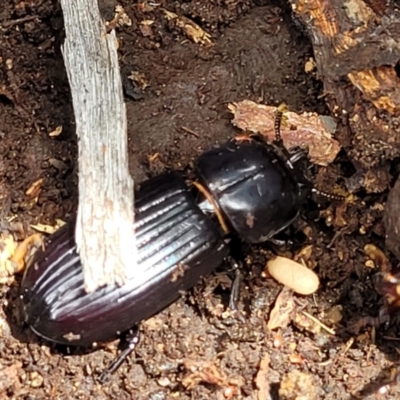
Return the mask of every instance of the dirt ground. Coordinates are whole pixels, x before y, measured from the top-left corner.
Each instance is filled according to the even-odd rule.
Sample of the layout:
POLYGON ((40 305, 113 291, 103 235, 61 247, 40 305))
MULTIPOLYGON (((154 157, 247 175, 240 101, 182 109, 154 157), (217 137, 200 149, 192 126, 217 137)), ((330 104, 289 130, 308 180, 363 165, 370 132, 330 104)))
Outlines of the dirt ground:
MULTIPOLYGON (((355 333, 354 324, 363 316, 377 316, 384 302, 374 287, 375 269, 367 267, 364 246, 370 242, 384 249, 382 211, 387 192, 371 195, 360 189, 351 204, 326 203, 322 209, 312 208, 296 224, 297 234, 293 235, 294 247, 287 251, 290 256, 304 248, 321 281, 321 289, 312 297, 295 296, 295 307, 289 327, 271 332, 266 327, 271 310, 282 287, 262 274, 268 254, 265 246, 245 246, 246 263, 240 297, 240 308, 246 313, 245 322, 232 320, 219 311, 226 308, 231 276, 221 269, 172 306, 141 325, 141 341, 134 356, 118 370, 107 384, 101 385, 94 380, 116 354, 115 346, 88 353, 60 348, 40 340, 19 322, 17 302, 20 277, 0 286, 0 399, 193 399, 341 399, 378 398, 378 389, 395 378, 398 359, 399 327, 395 316, 377 329, 365 326, 355 333), (304 315, 305 311, 333 330, 325 329, 304 315)), ((327 115, 321 84, 312 73, 305 73, 305 64, 313 54, 310 42, 283 2, 249 0, 132 2, 120 1, 133 24, 119 28, 121 70, 126 79, 134 70, 148 86, 125 82, 131 153, 131 171, 138 182, 169 168, 182 169, 204 150, 235 135, 227 105, 231 102, 247 99, 272 105, 286 102, 292 111, 313 111, 327 115), (212 46, 203 46, 188 39, 173 21, 168 21, 163 9, 191 19, 211 35, 212 46)), ((35 223, 52 224, 57 218, 68 220, 77 207, 76 142, 71 101, 60 49, 63 37, 61 10, 56 0, 29 2, 5 0, 0 13, 0 231, 19 229, 19 240, 30 232, 29 224, 35 223), (35 199, 25 194, 27 189, 40 178, 44 179, 42 190, 35 199), (50 135, 60 125, 63 131, 56 137, 50 135)), ((348 180, 356 171, 343 151, 330 167, 313 170, 317 187, 329 191, 336 183, 346 192, 348 180)), ((393 383, 381 390, 381 398, 397 399, 400 389, 393 383)), ((102 12, 105 17, 112 15, 113 2, 103 2, 102 12)))

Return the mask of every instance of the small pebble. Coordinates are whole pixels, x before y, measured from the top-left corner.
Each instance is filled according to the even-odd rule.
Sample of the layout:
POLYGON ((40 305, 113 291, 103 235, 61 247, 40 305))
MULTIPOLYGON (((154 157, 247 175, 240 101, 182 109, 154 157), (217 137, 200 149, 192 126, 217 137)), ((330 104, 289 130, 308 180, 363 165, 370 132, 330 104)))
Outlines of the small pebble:
POLYGON ((283 375, 280 383, 279 392, 279 399, 284 400, 316 400, 320 398, 317 389, 315 377, 311 374, 294 370, 283 375))
POLYGON ((158 379, 157 382, 161 387, 166 387, 170 385, 171 384, 171 380, 170 382, 169 378, 165 377, 162 377, 158 379))
POLYGON ((314 272, 303 265, 296 262, 290 259, 279 256, 267 262, 267 270, 272 277, 280 283, 288 287, 298 294, 307 295, 314 293, 319 288, 319 278, 314 272))
POLYGON ((31 381, 30 385, 34 388, 38 388, 42 386, 43 384, 44 379, 43 378, 38 372, 35 371, 31 373, 30 377, 31 381))

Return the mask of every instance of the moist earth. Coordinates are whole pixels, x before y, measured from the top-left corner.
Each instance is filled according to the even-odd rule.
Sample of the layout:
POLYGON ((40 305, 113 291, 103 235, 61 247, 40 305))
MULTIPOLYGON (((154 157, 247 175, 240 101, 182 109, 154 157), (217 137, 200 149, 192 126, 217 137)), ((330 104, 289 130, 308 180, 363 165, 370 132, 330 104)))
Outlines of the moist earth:
MULTIPOLYGON (((361 190, 347 203, 325 201, 311 204, 293 228, 286 248, 277 251, 291 257, 302 251, 320 277, 322 287, 314 296, 295 296, 295 314, 286 328, 270 331, 267 326, 270 314, 282 287, 263 273, 270 251, 269 246, 243 246, 244 264, 239 306, 244 316, 243 321, 226 312, 233 274, 226 265, 168 308, 142 324, 140 343, 135 354, 103 385, 94 379, 116 355, 116 343, 95 351, 60 348, 37 338, 21 321, 18 309, 18 288, 20 277, 0 287, 0 399, 182 399, 344 399, 375 398, 379 390, 388 390, 384 398, 397 399, 399 390, 394 384, 381 388, 395 378, 398 355, 399 326, 397 316, 376 328, 353 329, 363 316, 377 316, 384 303, 373 284, 379 268, 371 268, 363 246, 371 243, 384 249, 383 206, 388 193, 372 194, 361 190), (313 315, 318 322, 308 319, 303 312, 313 315)), ((131 171, 137 183, 168 169, 188 171, 195 156, 240 132, 232 126, 227 104, 247 99, 271 105, 286 103, 291 111, 328 114, 321 83, 314 72, 306 72, 305 65, 313 55, 309 39, 284 2, 243 0, 193 1, 166 1, 159 2, 120 2, 132 23, 118 29, 120 63, 127 105, 131 171), (172 21, 167 19, 164 9, 190 19, 211 35, 212 47, 195 43, 172 21), (137 78, 135 84, 128 78, 133 72, 137 78)), ((21 2, 5 0, 0 12, 0 231, 19 226, 23 236, 31 232, 30 224, 52 224, 58 219, 67 220, 73 216, 77 206, 77 146, 71 100, 60 48, 63 38, 62 10, 56 1, 21 2), (44 181, 40 193, 34 200, 25 193, 41 177, 44 181)), ((318 188, 329 192, 334 186, 346 190, 346 181, 356 171, 343 151, 332 165, 310 171, 318 188)), ((115 2, 101 1, 101 11, 106 19, 112 19, 115 2)))

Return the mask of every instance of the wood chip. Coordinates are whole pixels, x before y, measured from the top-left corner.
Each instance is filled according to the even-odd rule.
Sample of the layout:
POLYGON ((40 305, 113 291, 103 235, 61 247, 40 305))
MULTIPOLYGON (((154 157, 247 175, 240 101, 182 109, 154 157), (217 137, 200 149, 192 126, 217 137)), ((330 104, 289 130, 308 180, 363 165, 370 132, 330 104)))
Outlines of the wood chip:
POLYGON ((294 370, 283 375, 280 383, 279 392, 279 399, 284 400, 316 400, 320 398, 317 392, 317 387, 314 376, 310 373, 307 373, 296 370, 294 370))
POLYGON ((56 225, 48 225, 42 224, 30 225, 30 227, 41 233, 50 234, 48 235, 55 233, 58 229, 64 225, 65 225, 65 222, 61 220, 57 219, 56 221, 56 225))
POLYGON ((335 331, 320 321, 318 319, 314 317, 310 314, 305 311, 302 311, 303 314, 314 322, 330 334, 333 335, 335 335, 335 331))
POLYGON ((294 309, 295 305, 293 297, 293 291, 287 287, 284 287, 278 295, 268 321, 267 326, 268 329, 273 330, 279 328, 286 328, 291 321, 292 317, 292 312, 294 309))
POLYGON ((296 312, 293 318, 293 322, 295 326, 303 331, 306 331, 315 335, 320 333, 321 331, 321 326, 306 316, 301 312, 296 312))
POLYGON ((383 252, 383 251, 376 246, 372 244, 368 244, 364 246, 364 250, 365 254, 369 257, 369 259, 373 261, 374 265, 378 268, 383 272, 387 272, 391 270, 391 266, 390 262, 387 257, 383 252))
POLYGON ((38 233, 28 236, 24 241, 19 244, 16 250, 11 259, 14 266, 14 273, 22 272, 25 268, 25 261, 28 257, 28 254, 32 247, 37 248, 43 244, 43 237, 38 233))
POLYGON ((40 193, 41 192, 44 180, 43 178, 40 178, 32 184, 31 185, 26 191, 25 194, 31 198, 36 198, 40 193))
POLYGON ((0 283, 7 283, 16 274, 21 272, 25 269, 26 261, 38 247, 42 245, 42 235, 38 233, 26 237, 20 244, 14 240, 14 236, 10 234, 0 234, 0 283))
POLYGON ((182 383, 186 388, 190 389, 196 386, 201 382, 222 386, 227 385, 227 377, 212 361, 185 359, 184 362, 184 367, 188 370, 188 374, 183 378, 182 383))
POLYGON ((260 362, 259 369, 256 376, 255 381, 257 388, 257 400, 265 400, 270 398, 270 391, 269 374, 269 370, 270 358, 268 354, 265 354, 260 362))
POLYGON ((229 398, 240 391, 240 387, 244 385, 243 378, 239 376, 235 377, 228 377, 221 368, 220 366, 217 366, 215 361, 211 360, 202 360, 184 359, 183 361, 184 367, 188 370, 188 374, 183 378, 182 383, 186 388, 191 389, 198 385, 201 382, 219 386, 219 387, 223 388, 223 395, 225 398, 229 398))
POLYGON ((51 137, 57 137, 61 134, 63 129, 62 125, 57 126, 53 131, 51 131, 48 135, 51 137))
POLYGON ((151 26, 154 22, 154 20, 145 20, 140 22, 139 28, 141 32, 144 37, 149 37, 154 35, 152 34, 154 34, 152 29, 151 26))
POLYGON ((14 267, 11 261, 11 259, 15 252, 18 246, 11 234, 1 234, 0 239, 0 283, 6 283, 6 278, 12 276, 14 273, 14 267))
POLYGON ((165 14, 167 19, 175 22, 176 26, 184 32, 186 36, 195 42, 204 45, 211 45, 213 44, 211 40, 211 35, 206 32, 198 25, 194 22, 188 18, 183 16, 179 16, 174 13, 164 9, 165 14))
MULTIPOLYGON (((322 121, 319 115, 315 113, 304 113, 300 115, 286 110, 284 113, 284 119, 281 125, 281 134, 285 147, 288 149, 296 147, 307 149, 312 162, 322 166, 326 166, 333 162, 340 149, 339 143, 334 139, 326 126, 322 121)), ((229 104, 228 108, 234 115, 233 124, 242 130, 263 135, 270 142, 275 139, 274 125, 277 108, 272 106, 258 104, 249 100, 245 100, 240 102, 229 104)))
POLYGON ((11 387, 14 385, 18 385, 19 384, 19 380, 18 375, 21 371, 22 367, 22 363, 21 362, 17 362, 14 364, 0 369, 1 380, 0 381, 0 393, 2 393, 6 391, 11 387))

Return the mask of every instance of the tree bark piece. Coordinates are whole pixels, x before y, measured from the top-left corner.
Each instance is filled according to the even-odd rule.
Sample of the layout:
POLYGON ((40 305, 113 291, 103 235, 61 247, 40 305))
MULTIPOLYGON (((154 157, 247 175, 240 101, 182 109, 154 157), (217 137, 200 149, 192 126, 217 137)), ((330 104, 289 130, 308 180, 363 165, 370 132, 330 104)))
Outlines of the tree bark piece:
MULTIPOLYGON (((289 111, 284 111, 280 129, 283 142, 286 148, 290 149, 298 147, 306 149, 311 161, 317 165, 326 166, 333 162, 340 149, 339 143, 334 139, 326 126, 317 113, 307 113, 299 114, 289 111)), ((234 114, 233 124, 241 129, 245 132, 251 132, 261 134, 270 142, 275 141, 275 124, 277 107, 260 104, 248 100, 229 104, 228 109, 234 114)))
POLYGON ((383 65, 394 65, 399 61, 400 39, 400 19, 389 12, 382 16, 377 15, 364 0, 291 0, 292 6, 297 15, 308 28, 312 40, 319 73, 323 79, 337 79, 353 71, 360 71, 383 65))
POLYGON ((366 99, 372 102, 377 109, 385 110, 394 115, 398 114, 400 110, 400 86, 398 77, 394 67, 386 66, 382 66, 369 70, 349 73, 348 76, 353 85, 357 87, 364 95, 366 99))
POLYGON ((397 69, 400 58, 400 12, 396 3, 383 0, 290 0, 296 16, 308 30, 313 44, 318 77, 323 81, 326 99, 333 115, 342 122, 338 137, 350 158, 360 170, 364 177, 360 186, 366 188, 368 192, 380 192, 388 186, 390 181, 388 161, 400 155, 400 81, 397 69))
POLYGON ((136 259, 136 250, 134 230, 133 181, 129 173, 129 165, 127 143, 127 123, 116 46, 117 42, 114 29, 107 35, 105 25, 100 16, 97 0, 61 0, 66 34, 66 39, 62 49, 71 90, 76 123, 76 131, 79 141, 79 204, 76 228, 76 242, 84 267, 86 291, 91 291, 106 284, 122 285, 135 269, 133 263, 136 259))
POLYGON ((400 178, 398 178, 394 186, 391 190, 388 197, 385 207, 384 216, 384 222, 386 230, 386 247, 395 255, 398 260, 400 260, 400 239, 399 241, 400 233, 400 178))

